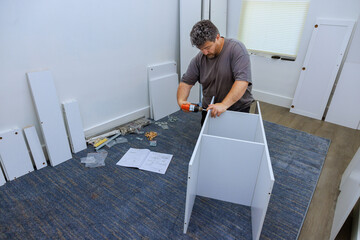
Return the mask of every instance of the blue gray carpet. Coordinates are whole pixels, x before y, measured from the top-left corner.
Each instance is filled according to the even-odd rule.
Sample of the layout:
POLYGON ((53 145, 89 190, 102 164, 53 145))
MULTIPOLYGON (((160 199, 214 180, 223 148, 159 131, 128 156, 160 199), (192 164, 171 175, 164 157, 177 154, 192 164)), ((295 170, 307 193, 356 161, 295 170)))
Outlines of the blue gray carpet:
MULTIPOLYGON (((105 147, 109 154, 105 162, 107 166, 93 169, 85 168, 79 159, 94 151, 92 147, 74 155, 72 159, 54 167, 48 167, 25 175, 0 187, 0 239, 251 239, 250 209, 248 207, 210 199, 197 197, 193 210, 187 235, 182 234, 183 226, 188 164, 200 130, 200 114, 178 112, 172 114, 179 120, 169 124, 170 130, 165 130, 153 124, 144 128, 145 131, 157 131, 157 147, 150 147, 148 140, 138 140, 139 135, 127 135, 129 142, 116 145, 109 149, 105 147), (137 148, 147 148, 153 151, 168 153, 174 155, 165 175, 114 165, 130 147, 137 148)), ((266 218, 264 223, 261 239, 296 239, 299 232, 324 162, 330 142, 331 141, 269 122, 264 122, 267 139, 275 177, 275 182, 266 218)))

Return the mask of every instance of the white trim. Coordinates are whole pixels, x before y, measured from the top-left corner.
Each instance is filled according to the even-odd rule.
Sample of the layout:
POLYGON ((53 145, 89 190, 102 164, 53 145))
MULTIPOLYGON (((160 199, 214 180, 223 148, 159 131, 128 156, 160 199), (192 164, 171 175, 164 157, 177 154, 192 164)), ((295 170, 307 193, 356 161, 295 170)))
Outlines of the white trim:
POLYGON ((86 138, 89 137, 100 134, 113 128, 129 122, 142 117, 144 116, 148 118, 149 114, 150 106, 147 106, 142 108, 126 114, 114 118, 94 126, 88 128, 84 130, 85 136, 86 138))
POLYGON ((253 95, 256 100, 272 104, 283 107, 290 108, 293 100, 293 98, 287 97, 272 93, 254 89, 252 91, 253 95))

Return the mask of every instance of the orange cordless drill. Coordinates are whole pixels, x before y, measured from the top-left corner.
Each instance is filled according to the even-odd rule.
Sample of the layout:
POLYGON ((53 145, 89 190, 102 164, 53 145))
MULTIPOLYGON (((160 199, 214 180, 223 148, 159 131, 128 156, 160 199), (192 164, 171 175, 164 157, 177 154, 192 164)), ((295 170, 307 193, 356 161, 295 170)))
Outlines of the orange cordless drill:
POLYGON ((207 111, 207 110, 203 108, 196 104, 183 104, 182 106, 181 104, 181 109, 187 111, 192 112, 207 111))

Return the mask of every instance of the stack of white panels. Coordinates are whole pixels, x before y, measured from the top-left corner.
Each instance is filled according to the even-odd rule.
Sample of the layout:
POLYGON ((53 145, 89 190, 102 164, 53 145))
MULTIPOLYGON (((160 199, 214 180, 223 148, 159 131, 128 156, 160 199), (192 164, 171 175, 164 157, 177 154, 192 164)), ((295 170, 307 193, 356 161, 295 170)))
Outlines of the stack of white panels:
POLYGON ((156 121, 175 112, 179 110, 176 96, 178 84, 178 76, 176 72, 176 62, 165 63, 165 64, 150 66, 148 68, 149 87, 150 105, 150 117, 156 121))

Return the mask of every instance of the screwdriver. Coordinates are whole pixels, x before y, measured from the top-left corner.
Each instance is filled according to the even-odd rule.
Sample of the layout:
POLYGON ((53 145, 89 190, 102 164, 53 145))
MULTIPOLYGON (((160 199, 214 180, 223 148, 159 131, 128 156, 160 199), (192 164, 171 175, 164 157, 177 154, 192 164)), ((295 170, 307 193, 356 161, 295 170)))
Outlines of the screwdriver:
POLYGON ((182 104, 181 107, 181 109, 187 111, 192 112, 207 111, 207 109, 205 109, 199 106, 200 105, 192 104, 182 104))

